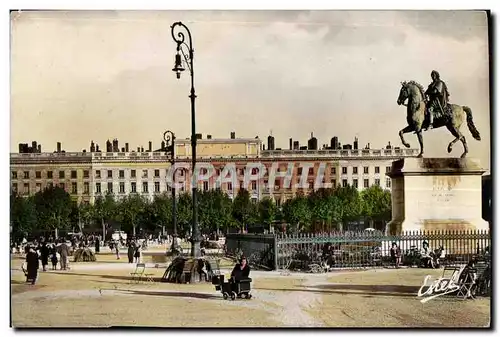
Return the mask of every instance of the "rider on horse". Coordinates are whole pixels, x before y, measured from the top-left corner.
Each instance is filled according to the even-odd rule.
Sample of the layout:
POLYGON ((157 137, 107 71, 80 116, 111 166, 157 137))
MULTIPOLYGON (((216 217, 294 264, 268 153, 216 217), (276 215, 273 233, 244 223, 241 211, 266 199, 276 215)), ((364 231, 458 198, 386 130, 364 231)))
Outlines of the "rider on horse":
POLYGON ((445 82, 440 79, 440 75, 437 71, 433 70, 431 73, 432 82, 429 86, 425 94, 428 99, 429 123, 426 130, 433 127, 433 121, 435 116, 443 116, 446 110, 449 98, 449 93, 445 82))

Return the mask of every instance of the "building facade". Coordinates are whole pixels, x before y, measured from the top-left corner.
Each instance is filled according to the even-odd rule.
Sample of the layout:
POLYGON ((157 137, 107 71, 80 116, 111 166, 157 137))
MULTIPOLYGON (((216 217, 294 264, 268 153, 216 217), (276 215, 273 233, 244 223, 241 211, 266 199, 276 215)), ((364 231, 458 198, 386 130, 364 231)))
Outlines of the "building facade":
MULTIPOLYGON (((356 186, 360 191, 373 185, 378 185, 385 189, 390 189, 390 181, 385 174, 390 169, 392 161, 406 157, 416 156, 419 149, 406 149, 392 148, 386 149, 264 150, 260 139, 231 138, 233 139, 199 139, 197 145, 197 152, 200 176, 198 180, 198 189, 205 190, 219 188, 233 198, 237 195, 239 188, 246 188, 254 201, 270 196, 279 205, 300 191, 306 194, 315 189, 326 186, 356 186), (248 180, 253 174, 254 180, 248 180)), ((166 152, 141 152, 18 153, 10 154, 11 189, 22 195, 30 195, 51 185, 63 187, 77 202, 93 203, 96 198, 110 192, 118 198, 134 193, 142 195, 151 200, 155 195, 172 191, 169 183, 172 179, 170 157, 166 152)), ((182 193, 191 190, 191 146, 189 140, 176 140, 176 160, 175 181, 178 185, 177 192, 182 193)))

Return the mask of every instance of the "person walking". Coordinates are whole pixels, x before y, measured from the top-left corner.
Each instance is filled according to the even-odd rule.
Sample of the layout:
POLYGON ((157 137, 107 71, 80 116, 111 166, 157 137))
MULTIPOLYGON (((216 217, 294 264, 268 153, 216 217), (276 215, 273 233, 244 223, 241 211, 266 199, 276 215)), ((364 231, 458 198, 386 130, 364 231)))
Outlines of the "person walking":
POLYGON ((59 245, 58 250, 60 256, 60 260, 61 270, 66 270, 68 267, 69 249, 68 245, 62 240, 61 239, 61 244, 59 245))
POLYGON ((95 236, 94 238, 95 242, 95 253, 98 254, 100 253, 100 242, 99 237, 95 236))
POLYGON ((57 250, 55 244, 54 244, 51 250, 51 254, 52 270, 57 270, 58 256, 57 250))
POLYGON ((42 265, 43 271, 46 271, 46 268, 48 264, 49 254, 50 256, 49 248, 46 242, 44 240, 41 244, 40 249, 40 257, 42 265))
POLYGON ((141 251, 140 243, 139 245, 138 243, 135 248, 135 252, 134 255, 135 261, 136 263, 140 263, 141 251))
POLYGON ((27 268, 26 277, 27 277, 26 282, 31 282, 32 285, 34 285, 37 279, 38 272, 39 266, 39 257, 34 248, 34 247, 30 246, 28 249, 28 252, 26 256, 26 266, 27 264, 26 270, 27 268))
POLYGON ((127 254, 129 263, 133 263, 134 261, 135 247, 134 242, 130 241, 129 240, 127 254))
POLYGON ((116 256, 118 260, 120 259, 119 246, 119 241, 115 241, 114 246, 116 256))

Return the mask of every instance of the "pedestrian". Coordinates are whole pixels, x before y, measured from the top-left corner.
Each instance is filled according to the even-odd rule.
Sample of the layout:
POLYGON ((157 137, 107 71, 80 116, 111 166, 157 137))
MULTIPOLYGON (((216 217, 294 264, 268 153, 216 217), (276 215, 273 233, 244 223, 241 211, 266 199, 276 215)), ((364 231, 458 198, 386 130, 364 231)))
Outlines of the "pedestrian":
POLYGON ((68 267, 69 252, 69 248, 62 238, 61 243, 58 247, 58 251, 60 256, 60 260, 61 270, 66 270, 68 267))
POLYGON ((41 244, 40 249, 40 257, 42 265, 43 271, 46 271, 46 268, 48 264, 49 254, 50 256, 49 248, 47 245, 47 244, 44 240, 41 244))
POLYGON ((98 237, 95 237, 95 252, 96 254, 100 253, 100 241, 98 237))
POLYGON ((140 246, 138 243, 135 248, 134 258, 135 258, 136 263, 140 263, 141 252, 140 251, 140 246))
POLYGON ((395 268, 399 268, 399 266, 401 263, 401 250, 399 246, 398 246, 396 242, 393 242, 392 245, 390 252, 391 256, 392 259, 395 264, 395 268))
POLYGON ((128 246, 127 257, 128 255, 128 261, 129 263, 133 263, 134 261, 135 246, 133 242, 131 241, 129 241, 128 246))
POLYGON ((34 248, 34 247, 30 246, 28 249, 28 252, 26 256, 26 261, 27 267, 26 278, 27 276, 26 282, 31 282, 32 285, 34 285, 37 279, 37 277, 39 266, 39 257, 34 248))
POLYGON ((52 270, 57 270, 58 256, 58 254, 55 246, 54 244, 53 250, 52 248, 51 254, 52 270))
POLYGON ((114 247, 117 259, 119 260, 120 259, 119 248, 119 242, 117 241, 115 241, 114 247))

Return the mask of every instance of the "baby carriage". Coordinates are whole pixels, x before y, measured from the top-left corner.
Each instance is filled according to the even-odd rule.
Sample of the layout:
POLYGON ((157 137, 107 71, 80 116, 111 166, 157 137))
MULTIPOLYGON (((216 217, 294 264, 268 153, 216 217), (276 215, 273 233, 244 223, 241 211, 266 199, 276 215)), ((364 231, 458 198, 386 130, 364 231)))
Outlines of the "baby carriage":
POLYGON ((216 291, 220 291, 223 295, 223 297, 226 301, 230 296, 232 301, 237 298, 241 298, 249 299, 253 296, 250 294, 251 289, 251 285, 252 279, 248 278, 240 280, 236 280, 232 277, 228 282, 224 282, 224 275, 214 275, 212 278, 212 283, 215 287, 216 291))

